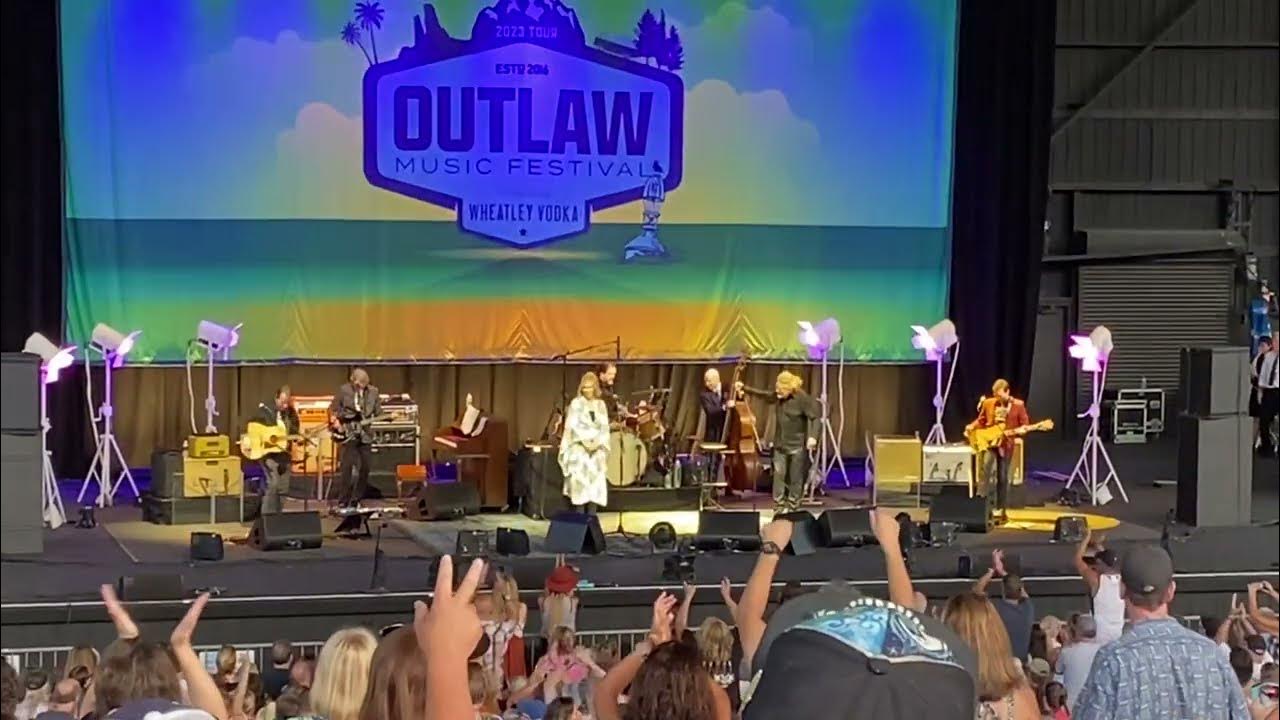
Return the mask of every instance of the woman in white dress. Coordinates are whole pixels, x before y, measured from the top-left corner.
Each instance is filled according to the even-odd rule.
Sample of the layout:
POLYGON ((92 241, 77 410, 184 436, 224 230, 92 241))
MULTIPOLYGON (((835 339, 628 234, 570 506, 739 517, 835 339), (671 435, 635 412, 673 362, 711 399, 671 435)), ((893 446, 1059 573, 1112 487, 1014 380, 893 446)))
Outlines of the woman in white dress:
POLYGON ((609 450, 609 415, 605 404, 600 397, 599 379, 595 373, 587 372, 580 380, 577 396, 571 402, 566 414, 558 458, 564 477, 564 492, 572 504, 593 514, 599 506, 607 505, 607 457, 609 450))

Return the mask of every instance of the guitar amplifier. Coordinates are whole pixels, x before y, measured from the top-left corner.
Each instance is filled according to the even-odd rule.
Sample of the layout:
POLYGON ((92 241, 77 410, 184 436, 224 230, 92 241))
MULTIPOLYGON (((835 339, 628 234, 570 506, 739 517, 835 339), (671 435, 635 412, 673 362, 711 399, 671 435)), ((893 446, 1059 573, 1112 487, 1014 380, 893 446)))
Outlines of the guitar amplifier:
POLYGON ((230 457, 202 459, 186 457, 183 463, 183 498, 235 495, 240 495, 243 490, 243 472, 240 459, 237 455, 230 457))
POLYGON ((217 434, 196 434, 188 436, 186 447, 188 457, 197 459, 218 458, 225 458, 231 455, 231 446, 229 436, 217 434))

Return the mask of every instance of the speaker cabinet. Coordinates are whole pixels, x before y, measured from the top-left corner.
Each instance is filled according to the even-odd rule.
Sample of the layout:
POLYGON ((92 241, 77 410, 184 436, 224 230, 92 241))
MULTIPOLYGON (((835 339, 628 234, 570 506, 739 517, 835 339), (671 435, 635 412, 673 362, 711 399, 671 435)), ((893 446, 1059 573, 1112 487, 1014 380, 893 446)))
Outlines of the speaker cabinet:
POLYGON ((455 519, 479 513, 480 507, 480 497, 473 484, 463 481, 439 483, 425 483, 419 490, 408 507, 408 518, 415 520, 436 520, 455 519))
POLYGON ((785 550, 787 554, 801 556, 814 554, 819 547, 823 547, 824 543, 817 519, 810 512, 800 510, 779 515, 774 519, 786 519, 792 523, 793 529, 790 542, 785 550))
POLYGON ((496 550, 499 555, 508 556, 528 556, 531 551, 531 543, 528 533, 521 529, 499 527, 496 532, 496 550))
POLYGON ((184 455, 180 450, 162 449, 155 449, 151 456, 151 494, 157 497, 166 498, 178 498, 185 497, 183 483, 184 461, 184 455))
POLYGON ((1241 414, 1247 413, 1250 387, 1250 375, 1248 347, 1219 347, 1183 348, 1180 352, 1180 373, 1179 378, 1182 412, 1199 417, 1241 414))
POLYGON ((316 512, 287 512, 261 515, 255 522, 249 536, 250 545, 264 551, 310 549, 321 547, 323 539, 320 515, 316 512))
POLYGON ((746 512, 728 511, 700 511, 698 531, 694 539, 695 548, 704 550, 759 550, 762 543, 760 536, 760 513, 755 511, 746 512))
POLYGON ((874 541, 874 534, 870 525, 869 509, 840 509, 824 511, 818 519, 818 528, 822 543, 826 547, 860 546, 874 541))
POLYGON ((191 561, 221 561, 224 556, 224 545, 223 538, 219 533, 203 532, 192 532, 190 536, 190 543, 189 556, 191 561))
POLYGON ((599 554, 605 551, 605 539, 597 516, 575 512, 563 512, 552 517, 546 538, 546 552, 554 554, 599 554))
POLYGON ((186 594, 183 577, 179 574, 141 574, 134 576, 122 576, 118 578, 116 585, 116 592, 121 601, 166 600, 181 600, 186 594))
POLYGON ((1178 419, 1178 446, 1176 515, 1179 522, 1193 526, 1224 526, 1249 525, 1252 520, 1251 506, 1252 494, 1252 426, 1250 417, 1239 415, 1210 418, 1180 415, 1178 419))
POLYGON ((930 523, 948 522, 957 525, 962 531, 982 533, 989 532, 992 526, 992 514, 986 497, 981 495, 969 496, 965 488, 959 487, 945 487, 930 503, 930 523))

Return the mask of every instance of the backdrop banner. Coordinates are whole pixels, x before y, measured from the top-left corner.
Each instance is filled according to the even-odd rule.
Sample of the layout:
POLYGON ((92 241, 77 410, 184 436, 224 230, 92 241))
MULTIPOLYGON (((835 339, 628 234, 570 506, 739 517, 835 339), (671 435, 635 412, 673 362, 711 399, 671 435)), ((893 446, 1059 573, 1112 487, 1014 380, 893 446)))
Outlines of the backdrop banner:
POLYGON ((932 323, 947 313, 957 15, 955 0, 666 0, 517 0, 210 2, 203 0, 62 0, 60 23, 63 125, 66 170, 65 297, 68 340, 85 342, 96 322, 142 332, 133 361, 181 362, 199 320, 245 324, 236 358, 413 361, 543 358, 617 337, 629 359, 686 360, 750 354, 771 360, 800 357, 795 321, 835 317, 844 328, 844 357, 859 362, 917 360, 908 325, 932 323))

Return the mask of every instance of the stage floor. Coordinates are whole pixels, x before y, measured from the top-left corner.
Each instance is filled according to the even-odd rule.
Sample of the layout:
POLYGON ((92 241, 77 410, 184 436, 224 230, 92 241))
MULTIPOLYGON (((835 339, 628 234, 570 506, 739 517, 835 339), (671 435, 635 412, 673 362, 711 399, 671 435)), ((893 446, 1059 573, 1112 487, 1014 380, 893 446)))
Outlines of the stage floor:
MULTIPOLYGON (((374 540, 340 538, 332 534, 337 519, 324 518, 325 544, 317 549, 262 553, 243 543, 249 526, 236 523, 166 526, 143 522, 138 506, 130 504, 99 510, 97 529, 66 527, 46 533, 46 551, 38 558, 4 558, 0 598, 4 603, 92 599, 98 586, 124 575, 180 572, 190 588, 217 587, 227 594, 240 596, 358 592, 368 591, 374 540), (220 532, 226 541, 226 559, 215 563, 188 562, 188 538, 193 531, 220 532)), ((380 546, 386 557, 382 587, 393 591, 424 588, 431 559, 454 550, 458 530, 516 527, 528 531, 534 550, 529 559, 503 560, 510 563, 531 562, 549 558, 542 549, 548 523, 518 514, 494 514, 442 522, 388 521, 383 528, 380 546)), ((1166 440, 1150 444, 1112 447, 1111 452, 1129 495, 1129 503, 1117 501, 1092 511, 1119 522, 1106 536, 1120 542, 1158 539, 1167 512, 1175 505, 1176 488, 1152 483, 1174 477, 1175 444, 1166 440)), ((670 521, 682 535, 696 532, 697 514, 692 511, 601 513, 601 524, 607 533, 620 527, 632 536, 608 535, 606 555, 582 560, 583 567, 596 566, 599 583, 618 586, 641 585, 654 581, 647 567, 656 559, 645 536, 655 522, 670 521)), ((1064 484, 1036 477, 1036 471, 1069 472, 1079 446, 1062 442, 1038 442, 1028 490, 1028 505, 1052 504, 1064 484)), ((1050 538, 1043 532, 1001 528, 987 534, 960 534, 957 547, 971 553, 985 553, 989 547, 1024 548, 1028 557, 1048 548, 1050 538)), ((1280 515, 1276 460, 1256 461, 1253 512, 1255 524, 1274 523, 1280 515)), ((1269 548, 1238 546, 1224 562, 1241 571, 1273 568, 1280 532, 1271 526, 1269 548)), ((832 489, 814 511, 869 503, 866 488, 832 489)), ((726 509, 761 510, 762 523, 771 517, 770 497, 760 494, 726 503, 726 509)), ((1049 574, 1069 574, 1071 564, 1054 559, 1038 569, 1049 574)), ((1188 549, 1202 536, 1226 532, 1217 529, 1183 532, 1188 549)), ((1183 570, 1203 563, 1180 561, 1183 570)), ((301 501, 293 501, 289 509, 302 509, 301 501)), ((1068 549, 1054 548, 1054 556, 1068 549)), ((826 579, 820 575, 805 580, 826 579)))

